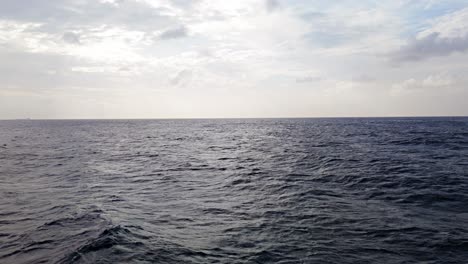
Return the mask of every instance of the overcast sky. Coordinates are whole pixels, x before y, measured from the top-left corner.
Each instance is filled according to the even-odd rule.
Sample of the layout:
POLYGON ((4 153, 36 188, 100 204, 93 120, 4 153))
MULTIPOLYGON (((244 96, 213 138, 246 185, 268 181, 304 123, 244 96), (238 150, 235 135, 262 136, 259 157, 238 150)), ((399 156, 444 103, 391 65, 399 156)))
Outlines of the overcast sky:
POLYGON ((468 115, 468 4, 466 0, 413 0, 363 1, 264 0, 9 0, 0 0, 0 118, 140 118, 271 117, 468 115))

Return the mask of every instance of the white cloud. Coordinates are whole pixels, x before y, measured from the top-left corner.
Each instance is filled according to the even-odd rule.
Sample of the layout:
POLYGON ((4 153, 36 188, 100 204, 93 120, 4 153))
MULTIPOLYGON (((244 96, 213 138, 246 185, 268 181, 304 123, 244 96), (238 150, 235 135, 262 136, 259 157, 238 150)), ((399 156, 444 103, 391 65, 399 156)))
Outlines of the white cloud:
MULTIPOLYGON (((451 113, 458 111, 468 114, 468 108, 460 99, 466 94, 468 81, 461 77, 466 72, 468 24, 468 8, 457 5, 443 9, 451 12, 439 15, 440 3, 401 1, 315 1, 245 0, 233 1, 189 0, 99 0, 32 1, 19 0, 0 3, 0 92, 4 102, 12 100, 27 108, 20 113, 41 113, 42 117, 58 116, 51 107, 37 112, 45 98, 61 109, 64 118, 79 115, 78 106, 68 108, 64 102, 73 98, 87 109, 86 116, 95 117, 145 116, 164 117, 209 117, 214 110, 217 116, 310 116, 333 115, 382 115, 431 112, 430 100, 420 104, 417 99, 429 94, 451 103, 437 105, 437 111, 451 113), (158 101, 158 107, 152 110, 142 106, 139 101, 151 100, 158 101), (28 104, 19 103, 27 97, 28 104), (391 61, 399 63, 388 64, 389 53, 391 61)), ((0 107, 0 118, 16 117, 14 104, 9 103, 8 109, 0 107)))
POLYGON ((296 81, 298 83, 306 83, 317 82, 323 80, 323 78, 319 76, 307 76, 305 77, 297 78, 296 81))
POLYGON ((438 34, 440 38, 449 39, 465 38, 468 34, 468 7, 463 9, 459 10, 440 17, 434 19, 430 23, 430 28, 424 30, 418 34, 418 38, 422 38, 427 37, 434 34, 434 33, 438 34))
POLYGON ((455 86, 457 81, 454 77, 445 75, 438 74, 436 75, 430 75, 423 79, 417 79, 411 78, 403 81, 399 83, 393 85, 391 91, 392 95, 402 95, 412 93, 420 93, 418 92, 426 93, 442 90, 450 89, 455 86))
POLYGON ((418 34, 405 45, 391 55, 394 61, 416 61, 438 56, 446 56, 456 52, 465 52, 468 48, 468 8, 460 10, 435 19, 430 24, 431 26, 427 29, 422 31, 418 34))

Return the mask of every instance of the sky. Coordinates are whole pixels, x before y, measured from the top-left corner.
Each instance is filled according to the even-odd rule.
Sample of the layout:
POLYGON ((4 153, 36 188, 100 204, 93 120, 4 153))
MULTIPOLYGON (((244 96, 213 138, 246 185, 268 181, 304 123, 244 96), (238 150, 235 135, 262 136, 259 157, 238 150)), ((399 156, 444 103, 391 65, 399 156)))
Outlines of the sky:
POLYGON ((249 117, 303 117, 468 115, 468 2, 464 0, 364 0, 360 1, 342 0, 332 1, 314 0, 61 0, 0 0, 0 119, 31 118, 226 118, 249 117))

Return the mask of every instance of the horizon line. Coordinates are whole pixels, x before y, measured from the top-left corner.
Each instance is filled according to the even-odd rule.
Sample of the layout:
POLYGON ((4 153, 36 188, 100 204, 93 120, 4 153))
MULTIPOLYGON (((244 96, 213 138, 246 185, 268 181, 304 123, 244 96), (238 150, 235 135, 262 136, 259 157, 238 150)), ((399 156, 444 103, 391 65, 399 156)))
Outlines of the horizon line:
POLYGON ((296 117, 178 117, 140 118, 136 117, 128 118, 14 118, 0 119, 0 121, 61 121, 88 120, 151 120, 219 120, 252 119, 351 119, 356 118, 354 119, 387 118, 461 118, 468 117, 468 115, 417 115, 413 116, 409 115, 390 115, 388 116, 336 116, 296 117))

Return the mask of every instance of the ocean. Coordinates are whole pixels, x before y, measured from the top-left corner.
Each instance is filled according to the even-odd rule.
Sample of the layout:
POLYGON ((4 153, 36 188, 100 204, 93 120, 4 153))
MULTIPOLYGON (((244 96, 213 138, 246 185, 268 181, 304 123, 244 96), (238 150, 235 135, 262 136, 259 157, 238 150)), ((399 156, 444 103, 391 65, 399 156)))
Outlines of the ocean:
POLYGON ((432 118, 240 119, 158 120, 20 120, 0 121, 0 263, 341 263, 468 263, 468 118, 432 118))

